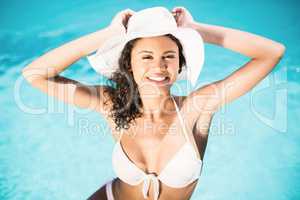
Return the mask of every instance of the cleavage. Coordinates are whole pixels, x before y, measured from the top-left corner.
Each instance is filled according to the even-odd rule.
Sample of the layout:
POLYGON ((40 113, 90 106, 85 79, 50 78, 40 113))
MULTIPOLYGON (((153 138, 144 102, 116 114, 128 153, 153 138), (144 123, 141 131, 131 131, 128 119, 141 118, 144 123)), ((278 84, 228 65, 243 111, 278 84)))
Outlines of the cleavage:
POLYGON ((140 169, 147 173, 153 173, 157 175, 162 171, 169 162, 187 141, 186 141, 184 136, 182 132, 182 128, 178 127, 178 123, 175 123, 174 130, 167 131, 168 133, 162 139, 158 137, 146 138, 146 135, 136 136, 132 137, 125 134, 122 136, 121 146, 128 159, 133 163, 140 169))

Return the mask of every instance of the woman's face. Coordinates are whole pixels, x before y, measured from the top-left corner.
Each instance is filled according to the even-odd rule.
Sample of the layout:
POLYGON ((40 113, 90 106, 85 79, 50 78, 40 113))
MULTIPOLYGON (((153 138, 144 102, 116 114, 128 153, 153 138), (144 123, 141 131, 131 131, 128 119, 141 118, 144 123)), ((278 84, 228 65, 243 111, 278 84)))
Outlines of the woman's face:
POLYGON ((131 65, 135 81, 138 85, 140 87, 147 85, 155 86, 161 88, 170 88, 171 86, 176 80, 178 74, 179 66, 179 50, 177 44, 167 36, 158 36, 152 37, 142 38, 137 41, 134 46, 131 53, 131 65))

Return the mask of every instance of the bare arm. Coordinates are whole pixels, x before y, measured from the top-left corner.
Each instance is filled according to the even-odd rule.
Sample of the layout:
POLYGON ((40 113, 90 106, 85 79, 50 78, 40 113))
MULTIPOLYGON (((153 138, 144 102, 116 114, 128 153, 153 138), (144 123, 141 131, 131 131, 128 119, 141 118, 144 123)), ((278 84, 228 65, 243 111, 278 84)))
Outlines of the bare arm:
POLYGON ((211 109, 213 112, 223 105, 230 102, 246 93, 262 80, 263 78, 267 76, 280 60, 286 50, 283 44, 273 41, 267 38, 250 33, 234 29, 194 22, 190 25, 202 35, 205 42, 215 44, 242 54, 250 58, 251 60, 227 77, 222 80, 212 83, 197 90, 191 95, 200 95, 207 100, 206 108, 211 109))
POLYGON ((117 33, 117 32, 110 28, 106 28, 93 33, 92 33, 69 42, 48 52, 32 62, 22 70, 23 76, 32 86, 37 88, 51 96, 53 96, 67 103, 73 104, 82 108, 88 108, 95 109, 100 111, 102 107, 101 106, 99 97, 102 96, 103 90, 103 86, 90 86, 84 85, 78 82, 59 75, 63 71, 73 63, 89 53, 94 51, 98 47, 112 34, 117 33))
MULTIPOLYGON (((48 94, 57 98, 67 103, 73 104, 82 108, 89 108, 100 112, 104 112, 104 90, 106 86, 90 86, 82 84, 80 82, 58 75, 72 64, 81 58, 86 56, 94 51, 98 48, 111 36, 124 32, 124 27, 119 26, 117 23, 112 23, 111 25, 105 28, 89 34, 64 44, 61 46, 52 50, 41 56, 25 67, 22 71, 24 78, 33 86, 48 94)), ((128 11, 122 11, 113 19, 118 22, 124 18, 128 13, 128 11)))

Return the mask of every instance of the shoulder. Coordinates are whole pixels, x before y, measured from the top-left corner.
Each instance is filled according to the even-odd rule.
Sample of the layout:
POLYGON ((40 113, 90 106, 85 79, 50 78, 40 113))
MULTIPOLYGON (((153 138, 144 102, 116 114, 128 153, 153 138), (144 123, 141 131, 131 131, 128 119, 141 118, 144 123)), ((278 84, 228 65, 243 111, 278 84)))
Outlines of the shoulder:
POLYGON ((181 104, 181 109, 184 116, 192 125, 195 125, 201 116, 211 117, 215 112, 215 107, 210 103, 215 93, 213 85, 206 85, 191 92, 189 95, 185 96, 181 96, 177 97, 178 100, 181 104))

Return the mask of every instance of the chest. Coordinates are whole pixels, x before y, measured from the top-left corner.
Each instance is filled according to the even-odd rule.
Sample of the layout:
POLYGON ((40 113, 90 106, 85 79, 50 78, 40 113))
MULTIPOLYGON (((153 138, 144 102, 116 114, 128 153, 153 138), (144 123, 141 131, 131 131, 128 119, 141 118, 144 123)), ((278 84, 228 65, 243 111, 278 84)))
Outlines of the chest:
MULTIPOLYGON (((210 124, 211 118, 207 117, 204 117, 194 122, 186 121, 185 120, 184 127, 177 117, 173 120, 157 123, 153 123, 145 121, 142 123, 137 124, 126 131, 124 131, 121 141, 121 146, 128 159, 145 172, 151 173, 155 172, 157 174, 172 159, 187 141, 187 138, 191 143, 202 161, 205 152, 208 136, 208 131, 210 124), (188 135, 185 135, 184 130, 185 129, 188 135)), ((116 134, 115 139, 119 141, 120 134, 116 134)))
POLYGON ((126 132, 123 134, 121 142, 122 149, 129 159, 138 167, 144 171, 148 173, 158 173, 173 155, 175 155, 178 149, 186 142, 182 132, 182 127, 176 122, 170 125, 145 123, 144 125, 126 132))

